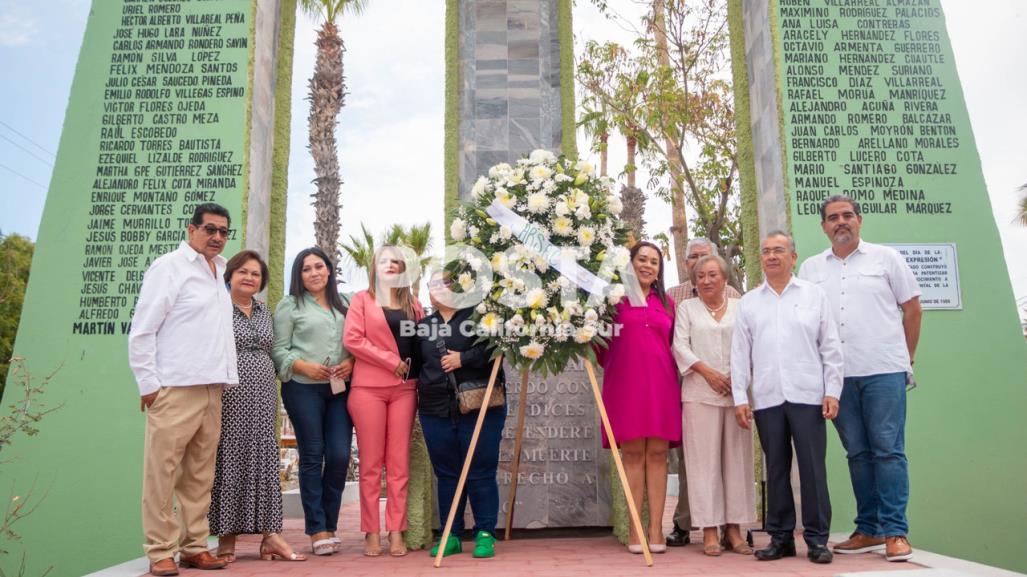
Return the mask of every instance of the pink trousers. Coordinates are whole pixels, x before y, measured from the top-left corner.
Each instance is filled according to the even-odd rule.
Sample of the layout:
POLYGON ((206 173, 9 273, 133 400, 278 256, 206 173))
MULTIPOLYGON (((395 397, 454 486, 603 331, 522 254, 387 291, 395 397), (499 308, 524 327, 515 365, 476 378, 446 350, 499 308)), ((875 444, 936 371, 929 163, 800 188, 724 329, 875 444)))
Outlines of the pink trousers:
POLYGON ((381 476, 383 464, 386 470, 386 530, 391 531, 405 531, 407 527, 407 488, 409 476, 409 457, 410 443, 416 406, 416 392, 414 380, 404 384, 384 387, 353 387, 349 393, 348 410, 356 430, 359 459, 359 481, 361 512, 361 531, 367 533, 380 533, 379 499, 381 490, 381 476))

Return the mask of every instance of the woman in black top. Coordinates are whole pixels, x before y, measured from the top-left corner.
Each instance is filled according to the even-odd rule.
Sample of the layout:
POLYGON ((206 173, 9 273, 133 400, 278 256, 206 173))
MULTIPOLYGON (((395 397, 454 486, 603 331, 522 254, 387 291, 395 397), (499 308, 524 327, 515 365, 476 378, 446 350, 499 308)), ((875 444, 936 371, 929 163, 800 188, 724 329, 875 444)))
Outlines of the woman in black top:
MULTIPOLYGON (((446 305, 440 297, 451 283, 441 271, 432 276, 428 286, 434 313, 421 320, 418 327, 418 341, 421 365, 418 386, 418 411, 427 448, 438 483, 438 509, 443 526, 449 512, 476 422, 477 411, 461 414, 457 405, 456 392, 457 383, 475 380, 488 380, 491 370, 491 350, 485 343, 475 344, 478 338, 474 331, 475 324, 469 321, 474 311, 470 308, 455 309, 446 305)), ((474 535, 476 540, 473 556, 482 558, 494 556, 494 532, 498 517, 499 493, 496 479, 501 438, 506 416, 506 406, 488 409, 465 486, 465 495, 470 501, 475 520, 474 535)), ((464 532, 463 524, 465 499, 460 502, 449 539, 444 546, 444 555, 463 552, 459 537, 464 532)), ((501 368, 495 386, 503 386, 504 376, 501 368)), ((438 544, 430 551, 433 556, 437 554, 438 544)))

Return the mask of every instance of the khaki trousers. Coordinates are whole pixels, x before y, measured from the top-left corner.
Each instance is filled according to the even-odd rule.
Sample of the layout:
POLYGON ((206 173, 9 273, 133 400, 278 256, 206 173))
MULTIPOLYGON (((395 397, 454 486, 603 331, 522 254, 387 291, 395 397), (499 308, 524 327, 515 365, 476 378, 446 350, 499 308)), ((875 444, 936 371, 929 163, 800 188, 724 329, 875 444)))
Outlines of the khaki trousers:
POLYGON ((699 528, 712 527, 728 524, 743 524, 755 521, 755 491, 752 436, 750 431, 741 428, 734 418, 734 407, 722 407, 686 401, 683 405, 683 429, 685 462, 688 475, 688 494, 693 524, 699 528))
POLYGON ((145 541, 143 550, 152 563, 173 556, 177 551, 191 556, 206 551, 209 528, 207 515, 210 504, 217 448, 220 434, 222 384, 162 388, 153 404, 148 408, 144 447, 142 502, 142 519, 145 541), (181 525, 173 505, 173 497, 177 502, 181 525))

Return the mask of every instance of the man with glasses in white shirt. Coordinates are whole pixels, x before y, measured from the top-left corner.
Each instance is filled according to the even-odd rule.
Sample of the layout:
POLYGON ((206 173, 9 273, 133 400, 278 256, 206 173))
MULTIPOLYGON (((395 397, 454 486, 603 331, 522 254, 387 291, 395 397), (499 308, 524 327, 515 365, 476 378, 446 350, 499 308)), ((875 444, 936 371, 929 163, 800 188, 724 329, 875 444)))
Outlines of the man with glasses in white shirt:
POLYGON ((908 469, 904 446, 907 379, 912 375, 912 363, 919 337, 922 312, 919 300, 921 290, 909 266, 895 249, 860 240, 862 217, 857 203, 847 196, 828 197, 821 206, 822 227, 832 244, 831 249, 805 260, 798 276, 821 286, 826 291, 839 326, 845 361, 841 408, 835 425, 846 452, 857 506, 856 527, 850 538, 834 547, 835 553, 852 554, 884 549, 887 561, 906 561, 914 553, 907 539, 908 527, 906 513, 909 491, 908 469))
POLYGON ((761 244, 761 262, 766 282, 742 297, 733 335, 731 355, 731 380, 737 420, 741 427, 749 429, 754 418, 766 459, 768 505, 766 528, 772 539, 769 546, 754 553, 758 560, 773 560, 796 555, 794 539, 795 509, 790 479, 793 442, 799 471, 803 532, 808 548, 807 556, 813 563, 831 563, 833 556, 827 546, 831 517, 826 468, 826 421, 837 416, 842 385, 843 356, 828 296, 816 285, 791 274, 797 259, 793 237, 779 230, 768 234, 761 244), (752 382, 752 407, 747 393, 752 382))
POLYGON ((187 228, 187 239, 174 251, 155 259, 145 274, 128 338, 129 362, 139 388, 142 410, 147 412, 143 465, 142 516, 146 551, 152 575, 178 575, 174 554, 180 552, 179 565, 204 569, 222 569, 226 562, 208 553, 209 524, 207 519, 220 432, 222 387, 238 384, 231 300, 224 279, 226 259, 220 255, 231 233, 229 211, 220 205, 210 203, 198 205, 187 228), (181 514, 181 527, 172 505, 174 496, 181 514))

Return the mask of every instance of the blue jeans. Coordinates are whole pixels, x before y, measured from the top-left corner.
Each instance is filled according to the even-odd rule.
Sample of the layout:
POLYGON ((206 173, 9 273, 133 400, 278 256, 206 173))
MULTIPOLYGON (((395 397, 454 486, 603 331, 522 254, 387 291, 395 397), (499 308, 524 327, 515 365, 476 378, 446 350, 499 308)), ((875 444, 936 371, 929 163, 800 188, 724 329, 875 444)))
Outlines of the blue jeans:
POLYGON ((332 395, 329 383, 309 384, 288 381, 282 385, 282 400, 294 428, 299 456, 299 481, 301 501, 304 512, 306 535, 336 531, 350 457, 353 427, 347 408, 348 390, 338 395, 332 395))
POLYGON ((908 465, 904 450, 904 432, 906 413, 906 374, 901 372, 845 378, 838 416, 834 422, 847 455, 851 480, 857 504, 856 531, 871 536, 905 536, 908 532, 906 513, 909 494, 908 465))
MULTIPOLYGON (((459 536, 464 530, 464 512, 466 501, 470 500, 475 522, 474 532, 487 531, 494 534, 498 518, 499 502, 499 492, 496 478, 499 459, 499 449, 507 412, 505 406, 487 410, 467 479, 464 493, 461 497, 452 530, 453 534, 459 536)), ((420 420, 427 448, 438 483, 438 505, 440 523, 443 527, 448 516, 476 422, 477 411, 460 416, 455 423, 449 418, 421 415, 420 420)))

